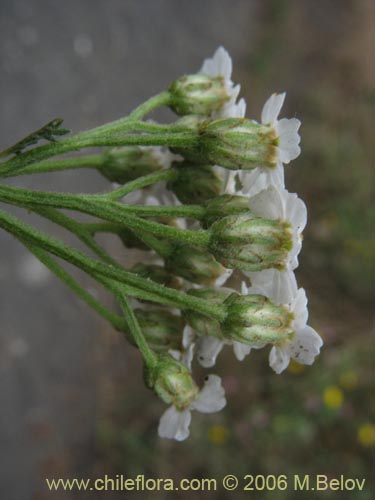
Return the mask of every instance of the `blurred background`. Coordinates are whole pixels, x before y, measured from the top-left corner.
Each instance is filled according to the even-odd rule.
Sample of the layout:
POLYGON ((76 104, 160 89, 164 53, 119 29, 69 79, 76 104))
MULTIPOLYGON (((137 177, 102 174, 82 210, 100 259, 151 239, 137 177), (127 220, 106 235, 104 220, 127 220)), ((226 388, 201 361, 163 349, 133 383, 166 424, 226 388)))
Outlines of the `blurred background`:
MULTIPOLYGON (((297 277, 309 296, 310 323, 321 333, 326 345, 313 367, 306 368, 293 362, 286 373, 278 377, 269 369, 266 350, 255 352, 242 363, 236 362, 229 348, 220 355, 216 372, 223 376, 229 402, 226 410, 216 415, 193 415, 190 439, 180 444, 157 438, 157 422, 165 406, 143 387, 139 354, 27 254, 26 250, 4 232, 0 232, 0 497, 9 500, 73 499, 73 493, 47 492, 44 477, 98 477, 102 474, 178 478, 221 477, 227 474, 320 474, 366 478, 365 492, 324 492, 319 498, 370 499, 375 438, 374 417, 374 342, 370 301, 374 294, 374 249, 373 150, 375 84, 374 47, 375 3, 371 0, 179 0, 91 0, 51 2, 40 0, 2 0, 0 4, 0 150, 59 115, 74 132, 126 115, 134 106, 166 87, 176 77, 199 69, 204 58, 211 56, 219 44, 227 48, 234 60, 234 82, 240 82, 248 107, 247 117, 259 119, 263 104, 272 92, 288 91, 284 115, 301 118, 302 155, 287 168, 287 186, 307 202, 309 218, 297 277)), ((67 172, 17 179, 18 186, 91 193, 109 188, 106 181, 93 172, 67 172)), ((257 499, 312 499, 311 494, 291 491, 256 493, 257 499)), ((240 498, 242 493, 188 493, 189 498, 240 498)), ((157 500, 170 495, 152 491, 146 495, 157 500)), ((80 498, 113 498, 98 492, 80 498)), ((45 223, 43 227, 59 235, 59 231, 45 223)), ((126 261, 124 249, 115 250, 126 261)))

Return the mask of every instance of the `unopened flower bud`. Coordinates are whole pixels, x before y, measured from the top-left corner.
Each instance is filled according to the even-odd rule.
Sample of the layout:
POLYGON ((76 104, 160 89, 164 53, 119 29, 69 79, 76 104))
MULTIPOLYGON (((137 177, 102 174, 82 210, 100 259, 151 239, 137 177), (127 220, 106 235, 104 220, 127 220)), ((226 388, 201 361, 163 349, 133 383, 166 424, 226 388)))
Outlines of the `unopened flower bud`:
POLYGON ((193 164, 189 162, 182 162, 175 165, 176 178, 167 183, 167 188, 173 192, 182 203, 189 204, 200 204, 205 202, 209 199, 219 195, 222 188, 222 181, 216 174, 211 166, 193 164))
MULTIPOLYGON (((221 323, 216 319, 193 310, 186 309, 182 313, 183 317, 192 329, 200 335, 207 336, 214 336, 222 339, 221 323)), ((206 300, 221 307, 224 301, 233 291, 233 290, 222 287, 220 288, 210 288, 192 289, 188 291, 189 295, 206 300)))
POLYGON ((160 151, 156 148, 125 147, 123 148, 115 148, 110 150, 105 153, 105 158, 103 164, 99 169, 102 174, 109 180, 120 184, 124 184, 128 182, 160 170, 165 166, 160 151))
POLYGON ((151 368, 146 368, 145 379, 147 386, 152 389, 166 404, 172 404, 181 411, 188 408, 192 402, 196 399, 199 393, 199 388, 195 383, 188 368, 182 363, 176 360, 171 355, 159 355, 158 360, 155 366, 151 368))
POLYGON ((203 227, 207 228, 213 224, 217 220, 229 215, 243 213, 249 211, 249 202, 248 197, 244 196, 231 195, 227 194, 224 194, 208 200, 205 204, 206 212, 204 219, 203 218, 202 222, 203 227))
POLYGON ((172 273, 182 277, 185 279, 194 283, 198 283, 208 285, 215 283, 216 279, 223 275, 227 270, 205 249, 182 244, 177 244, 173 247, 173 251, 165 258, 165 268, 172 273))
MULTIPOLYGON (((167 352, 171 349, 176 350, 181 350, 182 346, 182 335, 185 324, 184 320, 179 316, 174 315, 167 311, 163 310, 151 310, 135 309, 134 311, 140 327, 149 346, 153 351, 160 352, 167 352)), ((127 336, 129 341, 134 345, 136 345, 129 334, 127 336)))
POLYGON ((177 115, 189 115, 193 114, 202 115, 208 115, 215 111, 219 111, 230 98, 223 78, 219 77, 212 77, 201 74, 183 76, 174 81, 169 87, 170 99, 170 107, 177 115))
POLYGON ((139 263, 132 267, 132 272, 134 272, 143 278, 150 279, 157 283, 167 286, 171 288, 179 289, 182 285, 182 281, 176 276, 165 269, 165 267, 158 265, 139 263))
POLYGON ((276 305, 266 297, 259 295, 238 295, 234 293, 227 298, 224 303, 227 308, 227 316, 225 320, 222 324, 222 330, 225 336, 229 339, 254 346, 269 343, 279 342, 293 337, 294 333, 292 325, 294 317, 292 313, 283 305, 276 305))
POLYGON ((262 125, 244 118, 222 118, 213 120, 196 118, 185 123, 181 121, 181 125, 197 131, 199 138, 195 147, 183 150, 176 148, 176 152, 180 153, 187 159, 197 162, 208 163, 214 165, 219 165, 228 169, 235 170, 241 169, 248 170, 259 166, 271 168, 276 167, 278 156, 278 149, 279 139, 275 129, 269 125, 262 125))
POLYGON ((273 268, 281 270, 285 268, 288 258, 288 253, 292 247, 292 234, 289 223, 282 221, 259 218, 249 212, 240 214, 227 216, 215 222, 209 229, 211 233, 209 248, 217 260, 230 269, 238 269, 246 271, 260 271, 266 269, 273 268))

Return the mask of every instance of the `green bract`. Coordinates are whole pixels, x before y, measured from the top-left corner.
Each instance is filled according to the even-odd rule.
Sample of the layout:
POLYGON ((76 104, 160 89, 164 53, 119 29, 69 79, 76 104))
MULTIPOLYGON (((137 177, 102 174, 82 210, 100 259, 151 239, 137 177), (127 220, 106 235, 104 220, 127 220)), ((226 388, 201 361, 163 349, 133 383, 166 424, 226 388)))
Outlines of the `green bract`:
POLYGON ((202 115, 208 115, 215 111, 220 110, 229 99, 224 81, 221 77, 211 77, 201 74, 181 76, 171 84, 169 88, 170 98, 169 104, 175 113, 182 116, 191 114, 202 115))
POLYGON ((115 148, 108 151, 104 154, 103 164, 98 170, 108 179, 113 182, 123 184, 148 174, 161 170, 164 166, 158 157, 153 152, 151 149, 136 147, 126 147, 122 148, 115 148))
POLYGON ((214 257, 212 254, 205 249, 182 244, 176 244, 173 248, 173 250, 165 260, 165 268, 172 273, 174 273, 192 282, 208 285, 212 285, 226 270, 214 257))
POLYGON ((255 294, 242 296, 234 293, 227 298, 224 303, 227 308, 227 316, 222 325, 223 334, 228 338, 245 344, 262 346, 263 344, 280 342, 291 338, 294 334, 292 324, 294 318, 292 313, 283 305, 277 305, 264 296, 255 294))
POLYGON ((206 228, 210 226, 216 221, 220 219, 225 216, 235 214, 241 213, 248 212, 249 208, 248 206, 249 202, 248 198, 245 196, 240 196, 234 195, 224 194, 208 200, 205 205, 206 212, 202 221, 202 225, 206 228))
POLYGON ((209 243, 209 249, 213 254, 225 267, 249 271, 259 271, 272 268, 279 269, 284 269, 288 258, 288 254, 292 247, 292 233, 288 223, 278 220, 265 219, 254 216, 251 212, 227 216, 213 223, 209 230, 211 235, 209 243))
MULTIPOLYGON (((183 317, 186 321, 199 335, 210 336, 214 336, 222 339, 222 333, 221 324, 219 320, 192 310, 186 309, 188 310, 183 311, 183 317)), ((200 289, 192 289, 188 291, 189 295, 196 297, 201 298, 219 306, 222 306, 226 297, 232 293, 232 290, 224 288, 204 288, 200 289)))
POLYGON ((222 188, 222 181, 214 171, 211 166, 193 164, 189 162, 183 162, 174 164, 176 177, 167 183, 167 188, 173 192, 182 203, 189 204, 200 204, 205 202, 209 199, 219 195, 222 188))
POLYGON ((213 120, 196 117, 186 117, 190 120, 180 121, 181 125, 197 131, 199 136, 195 146, 187 149, 175 148, 175 151, 192 161, 217 165, 232 170, 244 170, 253 169, 259 166, 272 168, 276 167, 278 138, 273 127, 259 124, 254 121, 243 118, 222 118, 213 120))
POLYGON ((159 355, 156 365, 150 369, 146 367, 145 376, 145 380, 148 387, 152 389, 166 404, 173 404, 178 410, 183 410, 189 407, 192 402, 198 396, 199 390, 192 377, 188 368, 182 363, 176 360, 169 355, 159 355))

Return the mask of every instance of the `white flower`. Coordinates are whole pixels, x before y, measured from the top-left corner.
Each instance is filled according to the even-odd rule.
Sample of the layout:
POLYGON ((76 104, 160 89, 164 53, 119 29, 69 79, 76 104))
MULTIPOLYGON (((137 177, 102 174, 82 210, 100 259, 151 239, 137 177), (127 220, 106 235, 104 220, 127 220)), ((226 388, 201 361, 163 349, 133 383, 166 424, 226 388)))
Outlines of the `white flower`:
POLYGON ((180 411, 173 406, 170 407, 165 411, 160 420, 158 431, 160 437, 172 439, 179 441, 185 440, 189 435, 189 428, 191 420, 191 411, 196 410, 202 413, 211 413, 219 411, 224 408, 226 404, 225 393, 221 383, 221 378, 213 374, 206 377, 205 384, 194 401, 190 405, 187 409, 180 411))
POLYGON ((201 336, 197 341, 197 358, 202 367, 208 368, 215 365, 217 357, 225 345, 232 345, 236 357, 240 362, 251 352, 251 346, 235 341, 225 339, 221 339, 211 336, 201 336))
POLYGON ((285 189, 278 189, 273 186, 268 187, 249 199, 249 208, 256 216, 271 219, 277 219, 288 222, 291 226, 292 234, 293 246, 290 252, 286 268, 293 270, 298 266, 298 255, 302 246, 302 232, 306 225, 307 221, 307 211, 305 203, 294 193, 290 193, 285 189))
MULTIPOLYGON (((270 351, 269 360, 270 365, 275 372, 279 374, 287 368, 291 358, 302 364, 309 365, 313 364, 315 358, 320 352, 323 342, 318 333, 311 327, 307 325, 308 314, 306 293, 304 289, 300 288, 291 302, 289 306, 294 315, 293 327, 295 334, 293 339, 284 341, 274 345, 270 351)), ((269 297, 272 299, 276 300, 274 297, 269 297)))
MULTIPOLYGON (((219 47, 216 51, 213 57, 205 60, 199 72, 200 73, 213 78, 221 76, 224 81, 227 93, 230 97, 229 101, 226 103, 220 111, 213 114, 213 118, 244 118, 246 111, 246 102, 242 97, 236 104, 236 100, 240 91, 240 85, 234 85, 231 79, 232 71, 232 60, 228 53, 223 47, 219 47)), ((217 174, 222 180, 222 194, 229 193, 227 194, 235 193, 235 172, 223 168, 215 165, 214 169, 217 174)))
POLYGON ((320 352, 323 342, 318 333, 311 327, 307 325, 308 315, 306 291, 302 288, 298 289, 293 273, 289 272, 287 277, 284 281, 280 282, 276 271, 270 270, 267 276, 263 274, 263 283, 259 280, 258 284, 249 288, 242 282, 242 294, 261 294, 267 297, 278 305, 282 304, 287 307, 293 313, 294 317, 292 325, 295 334, 292 340, 285 340, 274 345, 270 351, 269 362, 272 369, 278 374, 285 370, 289 364, 291 358, 302 364, 309 365, 313 364, 315 358, 320 352))
POLYGON ((277 296, 279 303, 289 303, 296 294, 298 289, 296 280, 293 270, 280 271, 275 269, 267 269, 260 272, 247 272, 246 274, 250 279, 252 288, 259 290, 261 294, 269 297, 272 296, 277 296))
POLYGON ((195 345, 194 342, 194 338, 195 336, 193 331, 190 326, 186 325, 183 332, 182 341, 182 351, 169 349, 168 353, 178 361, 182 362, 186 366, 191 370, 191 366, 193 358, 195 345))
POLYGON ((285 99, 286 93, 279 94, 272 94, 265 104, 262 111, 261 118, 262 125, 269 125, 273 127, 278 138, 277 157, 277 162, 275 168, 263 167, 258 167, 251 171, 241 171, 240 176, 243 187, 242 192, 248 194, 253 195, 266 188, 271 185, 284 188, 284 174, 283 163, 287 164, 292 160, 298 157, 300 153, 300 138, 298 131, 301 124, 300 120, 294 118, 288 119, 284 118, 279 120, 277 119, 285 99))
POLYGON ((209 58, 204 61, 199 73, 213 78, 222 77, 225 86, 226 92, 229 97, 228 101, 219 112, 215 113, 213 117, 236 117, 240 114, 245 112, 245 103, 243 99, 236 105, 236 100, 240 91, 240 86, 239 84, 235 86, 231 79, 232 73, 232 60, 228 53, 223 47, 219 47, 215 52, 212 58, 209 58))
MULTIPOLYGON (((215 375, 211 375, 205 378, 205 384, 194 401, 190 405, 187 409, 180 411, 172 405, 165 411, 160 420, 158 431, 160 437, 172 439, 179 441, 186 439, 189 435, 189 428, 191 420, 191 411, 196 410, 205 413, 210 413, 220 411, 226 404, 225 393, 221 383, 221 378, 215 375)), ((184 329, 182 343, 183 351, 170 350, 169 354, 186 365, 191 371, 191 366, 195 344, 194 343, 194 334, 192 329, 188 325, 184 329)))

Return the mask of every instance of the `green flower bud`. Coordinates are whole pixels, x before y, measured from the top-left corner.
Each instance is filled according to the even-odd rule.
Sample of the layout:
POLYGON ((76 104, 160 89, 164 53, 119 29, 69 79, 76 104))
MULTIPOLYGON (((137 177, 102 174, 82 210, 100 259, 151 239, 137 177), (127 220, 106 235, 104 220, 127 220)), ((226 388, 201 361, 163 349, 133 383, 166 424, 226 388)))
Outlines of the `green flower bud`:
POLYGON ((244 196, 231 195, 227 194, 224 194, 211 199, 205 204, 206 209, 206 213, 204 218, 202 222, 203 227, 207 228, 211 226, 215 221, 229 215, 243 213, 249 211, 249 202, 248 197, 244 196))
POLYGON ((103 164, 99 169, 102 174, 109 180, 120 184, 124 184, 145 175, 147 175, 162 169, 164 166, 162 159, 155 148, 124 147, 122 148, 115 148, 106 152, 103 164))
POLYGON ((132 267, 133 272, 144 278, 150 279, 157 283, 173 288, 178 289, 182 287, 182 280, 166 270, 163 266, 139 263, 132 267))
POLYGON ((176 148, 176 152, 181 154, 187 159, 195 162, 208 163, 212 165, 219 165, 231 170, 246 169, 252 169, 259 166, 272 168, 276 166, 278 155, 278 146, 279 140, 274 127, 267 125, 262 125, 244 118, 223 118, 212 120, 204 120, 197 118, 186 122, 180 121, 181 125, 197 131, 199 138, 195 147, 187 149, 176 148))
POLYGON ((293 337, 294 333, 292 326, 294 316, 284 305, 276 305, 267 298, 261 295, 238 295, 234 293, 227 298, 224 303, 227 307, 228 314, 222 325, 222 330, 225 336, 232 340, 251 345, 262 345, 266 343, 276 343, 293 337))
MULTIPOLYGON (((163 310, 152 310, 148 311, 140 309, 135 309, 134 312, 144 335, 149 346, 153 351, 160 352, 166 352, 170 349, 178 350, 182 350, 182 335, 185 324, 184 320, 179 316, 174 315, 167 311, 163 310)), ((134 345, 136 345, 132 337, 128 333, 127 335, 128 340, 134 345)))
POLYGON ((145 378, 146 384, 149 388, 153 389, 156 394, 167 404, 172 404, 181 411, 189 407, 199 394, 199 388, 195 383, 188 368, 182 363, 176 360, 171 355, 159 355, 158 360, 155 366, 151 368, 146 368, 145 378))
POLYGON ((283 221, 266 219, 256 217, 250 212, 227 216, 215 222, 209 229, 211 233, 209 248, 218 261, 228 268, 254 272, 272 268, 281 270, 285 268, 289 252, 292 248, 292 232, 288 223, 283 221))
POLYGON ((180 77, 171 84, 169 88, 170 98, 170 107, 177 115, 189 115, 193 114, 202 115, 208 115, 215 111, 220 110, 229 99, 224 80, 220 77, 211 77, 201 74, 195 74, 180 77))
MULTIPOLYGON (((200 335, 207 336, 214 336, 219 338, 223 338, 221 324, 218 320, 210 317, 199 312, 187 309, 182 312, 183 317, 188 324, 200 335)), ((188 291, 188 294, 198 298, 204 299, 220 306, 222 306, 224 301, 229 295, 233 293, 233 290, 221 287, 216 289, 212 288, 196 289, 192 289, 188 291)))
POLYGON ((218 278, 227 270, 205 249, 204 249, 183 244, 177 244, 173 247, 173 251, 165 259, 165 268, 172 273, 182 277, 185 279, 194 283, 198 283, 208 285, 214 284, 217 278, 218 278))
POLYGON ((212 167, 205 165, 198 165, 187 162, 174 164, 174 168, 176 173, 176 178, 167 183, 167 188, 173 192, 182 203, 189 204, 200 204, 220 194, 222 187, 222 180, 217 176, 212 167))

